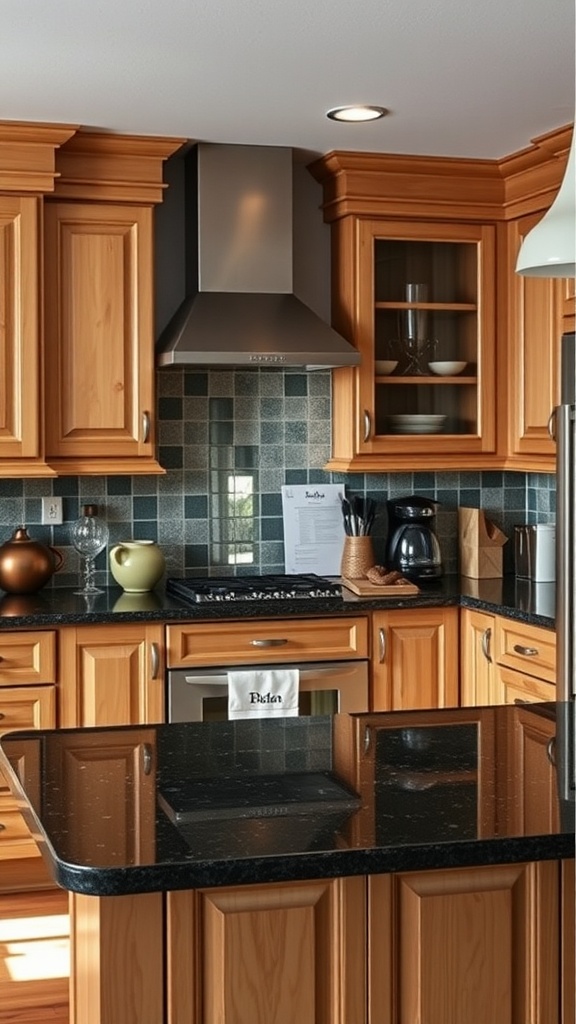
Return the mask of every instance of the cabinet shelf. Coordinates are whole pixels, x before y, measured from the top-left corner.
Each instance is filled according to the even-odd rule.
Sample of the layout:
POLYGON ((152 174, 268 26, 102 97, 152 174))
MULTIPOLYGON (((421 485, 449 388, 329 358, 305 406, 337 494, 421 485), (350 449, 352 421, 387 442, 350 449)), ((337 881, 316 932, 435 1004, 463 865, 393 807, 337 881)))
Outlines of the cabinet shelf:
POLYGON ((415 303, 387 301, 375 301, 374 305, 376 309, 394 310, 398 311, 415 310, 438 312, 477 312, 477 307, 476 303, 457 303, 437 302, 415 303))
POLYGON ((432 385, 436 386, 457 384, 458 385, 477 385, 477 376, 465 376, 461 375, 440 377, 437 375, 426 376, 428 375, 409 376, 395 375, 386 376, 378 375, 375 378, 376 383, 388 385, 432 385))

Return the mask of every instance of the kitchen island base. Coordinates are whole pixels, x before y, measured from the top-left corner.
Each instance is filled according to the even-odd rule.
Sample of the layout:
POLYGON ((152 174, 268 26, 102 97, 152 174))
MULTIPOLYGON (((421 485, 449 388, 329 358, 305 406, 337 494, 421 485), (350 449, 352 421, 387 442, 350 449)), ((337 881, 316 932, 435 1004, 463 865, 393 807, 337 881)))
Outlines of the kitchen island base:
POLYGON ((107 897, 71 894, 73 967, 71 1020, 76 1024, 292 1024, 399 1024, 420 1020, 432 1024, 559 1024, 561 995, 560 945, 561 862, 548 861, 390 874, 107 897))

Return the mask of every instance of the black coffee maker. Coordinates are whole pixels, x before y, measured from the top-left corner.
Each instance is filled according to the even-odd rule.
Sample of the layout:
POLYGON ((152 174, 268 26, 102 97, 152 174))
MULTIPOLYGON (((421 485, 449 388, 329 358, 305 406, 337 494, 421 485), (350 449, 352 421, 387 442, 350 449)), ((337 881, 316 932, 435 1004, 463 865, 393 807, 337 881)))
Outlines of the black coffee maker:
POLYGON ((434 530, 436 514, 436 503, 428 499, 416 496, 391 499, 387 501, 388 519, 388 530, 385 561, 387 567, 401 572, 403 576, 416 584, 437 579, 443 574, 440 547, 434 530))

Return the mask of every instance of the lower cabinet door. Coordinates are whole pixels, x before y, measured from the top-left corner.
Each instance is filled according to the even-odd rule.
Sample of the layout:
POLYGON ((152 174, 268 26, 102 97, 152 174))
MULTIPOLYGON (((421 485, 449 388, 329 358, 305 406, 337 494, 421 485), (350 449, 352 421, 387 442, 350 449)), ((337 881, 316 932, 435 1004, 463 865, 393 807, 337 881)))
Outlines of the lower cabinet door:
POLYGON ((559 1016, 559 866, 555 861, 374 876, 369 881, 369 1021, 384 1024, 555 1024, 559 1016))
POLYGON ((168 900, 168 1021, 173 1024, 321 1024, 366 1024, 365 956, 365 880, 360 877, 169 893, 168 900))
POLYGON ((3 894, 0 904, 0 1023, 10 1024, 69 1024, 68 994, 69 978, 69 936, 68 893, 58 890, 3 894))
POLYGON ((458 608, 410 608, 373 613, 373 678, 372 711, 423 709, 459 706, 458 627, 458 608))

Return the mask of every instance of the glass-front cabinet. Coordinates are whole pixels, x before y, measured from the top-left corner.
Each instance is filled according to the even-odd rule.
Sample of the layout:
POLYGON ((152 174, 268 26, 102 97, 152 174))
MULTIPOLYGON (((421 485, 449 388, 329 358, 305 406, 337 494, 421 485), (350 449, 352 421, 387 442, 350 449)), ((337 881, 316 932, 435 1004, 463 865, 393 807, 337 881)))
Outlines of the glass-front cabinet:
POLYGON ((493 455, 496 447, 495 342, 495 228, 491 225, 407 222, 357 218, 351 240, 356 250, 356 287, 341 293, 353 301, 346 318, 362 358, 359 369, 334 372, 334 467, 349 469, 443 467, 462 462, 462 455, 493 455))

